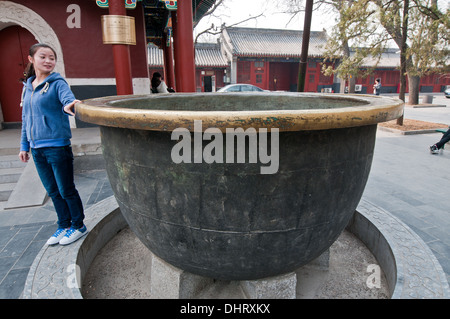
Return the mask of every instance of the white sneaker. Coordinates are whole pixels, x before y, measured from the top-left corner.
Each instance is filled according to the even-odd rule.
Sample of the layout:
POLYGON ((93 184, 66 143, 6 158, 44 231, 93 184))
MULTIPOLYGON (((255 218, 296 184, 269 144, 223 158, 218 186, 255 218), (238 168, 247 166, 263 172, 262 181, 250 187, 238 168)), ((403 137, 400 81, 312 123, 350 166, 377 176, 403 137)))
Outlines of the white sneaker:
POLYGON ((59 242, 60 245, 67 245, 72 243, 79 239, 88 233, 86 226, 81 227, 80 229, 70 228, 59 242))
POLYGON ((60 228, 58 228, 54 234, 50 237, 46 243, 48 245, 55 245, 59 243, 61 239, 65 236, 68 229, 60 228))

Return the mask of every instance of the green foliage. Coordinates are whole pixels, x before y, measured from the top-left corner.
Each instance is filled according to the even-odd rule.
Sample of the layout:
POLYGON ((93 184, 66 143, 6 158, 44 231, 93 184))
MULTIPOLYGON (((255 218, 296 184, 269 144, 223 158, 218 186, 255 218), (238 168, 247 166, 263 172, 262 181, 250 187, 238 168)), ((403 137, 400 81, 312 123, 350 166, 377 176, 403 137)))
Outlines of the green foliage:
POLYGON ((450 16, 449 9, 444 13, 438 9, 436 0, 416 0, 410 1, 408 20, 402 16, 405 1, 397 0, 341 0, 329 1, 319 1, 330 5, 338 13, 339 18, 331 33, 329 40, 326 46, 325 57, 328 61, 335 62, 339 60, 340 64, 334 69, 324 64, 322 71, 327 75, 338 73, 341 77, 354 76, 366 76, 376 67, 386 46, 394 41, 400 49, 402 45, 402 31, 407 30, 406 56, 407 64, 407 71, 410 76, 423 76, 439 69, 440 73, 448 71, 450 58, 449 51, 450 27, 450 16), (406 21, 409 21, 405 29, 401 29, 406 21), (350 46, 354 52, 350 53, 350 46))
POLYGON ((331 32, 329 40, 326 46, 324 56, 326 61, 339 62, 333 69, 323 64, 323 72, 327 75, 331 75, 331 73, 338 73, 342 78, 353 77, 366 76, 372 72, 379 60, 388 40, 376 18, 377 11, 375 6, 369 0, 355 1, 336 1, 326 2, 334 7, 339 16, 337 23, 331 32))
POLYGON ((406 53, 408 60, 411 60, 411 64, 408 68, 408 74, 412 76, 422 76, 439 70, 441 73, 443 67, 448 69, 448 63, 450 58, 449 43, 449 34, 450 30, 449 19, 449 10, 444 14, 439 11, 436 5, 434 5, 429 1, 415 1, 410 14, 409 22, 408 49, 406 53))

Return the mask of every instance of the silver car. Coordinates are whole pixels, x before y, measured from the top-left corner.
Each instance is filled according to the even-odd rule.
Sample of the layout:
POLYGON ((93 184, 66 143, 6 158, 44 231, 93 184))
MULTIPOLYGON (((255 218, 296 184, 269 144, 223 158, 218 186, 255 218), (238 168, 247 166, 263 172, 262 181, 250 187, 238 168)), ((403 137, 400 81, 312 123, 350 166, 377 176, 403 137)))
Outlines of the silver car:
POLYGON ((266 91, 256 86, 249 84, 230 84, 218 90, 217 92, 264 92, 266 91))

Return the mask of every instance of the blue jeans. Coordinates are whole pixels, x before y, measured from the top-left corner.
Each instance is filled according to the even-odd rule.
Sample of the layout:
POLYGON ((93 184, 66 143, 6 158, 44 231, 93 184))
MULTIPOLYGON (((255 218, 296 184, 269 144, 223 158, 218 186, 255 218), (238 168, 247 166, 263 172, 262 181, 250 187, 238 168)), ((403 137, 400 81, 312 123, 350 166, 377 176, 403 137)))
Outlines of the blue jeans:
POLYGON ((59 228, 65 228, 72 227, 78 229, 83 227, 84 213, 82 202, 74 183, 73 156, 71 145, 63 147, 50 147, 34 149, 32 147, 31 151, 39 176, 49 196, 52 200, 57 214, 59 228))
POLYGON ((441 139, 438 143, 434 144, 436 145, 438 149, 441 149, 446 143, 450 141, 450 129, 445 133, 444 133, 441 139))

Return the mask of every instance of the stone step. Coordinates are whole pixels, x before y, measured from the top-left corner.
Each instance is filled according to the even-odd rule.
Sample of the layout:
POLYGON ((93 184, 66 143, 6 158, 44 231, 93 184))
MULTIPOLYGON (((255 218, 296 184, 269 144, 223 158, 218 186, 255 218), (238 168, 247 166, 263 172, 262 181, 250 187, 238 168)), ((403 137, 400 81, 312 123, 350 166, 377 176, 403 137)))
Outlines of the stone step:
POLYGON ((9 198, 22 174, 27 164, 22 162, 18 159, 17 152, 13 152, 15 153, 10 155, 3 153, 0 154, 0 202, 6 202, 9 198))
POLYGON ((0 169, 5 168, 17 168, 22 167, 23 169, 26 165, 26 163, 21 162, 19 159, 19 158, 16 153, 15 155, 0 155, 0 169))
POLYGON ((20 176, 4 207, 4 209, 11 209, 36 206, 42 206, 48 196, 45 189, 40 181, 33 159, 31 157, 25 168, 23 168, 20 176), (28 196, 24 196, 25 193, 28 196))
POLYGON ((10 195, 14 189, 16 185, 16 183, 3 183, 5 184, 0 184, 0 201, 7 201, 10 195))
POLYGON ((10 155, 18 155, 20 150, 19 148, 1 148, 0 150, 0 154, 1 156, 10 155))
POLYGON ((14 167, 12 168, 0 168, 0 184, 11 183, 17 183, 24 169, 23 167, 14 167))

